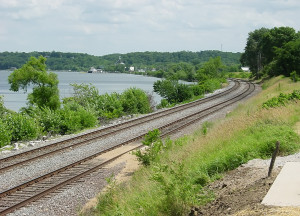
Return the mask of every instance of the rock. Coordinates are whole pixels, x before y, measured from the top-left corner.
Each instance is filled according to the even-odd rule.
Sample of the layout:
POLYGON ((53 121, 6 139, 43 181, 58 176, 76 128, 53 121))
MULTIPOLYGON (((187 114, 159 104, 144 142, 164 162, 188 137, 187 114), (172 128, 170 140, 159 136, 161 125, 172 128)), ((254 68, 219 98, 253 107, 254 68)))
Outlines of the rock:
POLYGON ((14 149, 18 149, 19 147, 19 143, 14 143, 13 145, 14 149))
POLYGON ((10 153, 12 151, 6 150, 4 150, 0 152, 0 153, 7 154, 5 153, 10 153))
POLYGON ((9 150, 13 147, 11 145, 7 145, 1 148, 3 150, 9 150))
POLYGON ((35 142, 31 141, 30 141, 28 145, 28 146, 33 147, 35 144, 35 142))
POLYGON ((20 143, 19 146, 19 148, 23 148, 27 146, 28 145, 26 145, 22 143, 20 143))

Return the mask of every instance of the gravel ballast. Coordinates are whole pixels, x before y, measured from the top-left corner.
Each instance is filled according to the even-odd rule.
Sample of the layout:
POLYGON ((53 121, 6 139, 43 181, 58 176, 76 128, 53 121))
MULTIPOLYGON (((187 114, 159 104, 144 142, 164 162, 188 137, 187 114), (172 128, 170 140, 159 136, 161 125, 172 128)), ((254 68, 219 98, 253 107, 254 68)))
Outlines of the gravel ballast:
MULTIPOLYGON (((62 152, 59 154, 55 155, 29 163, 13 170, 9 170, 0 174, 0 179, 5 179, 5 181, 0 181, 0 187, 2 191, 17 185, 25 181, 49 172, 74 162, 81 158, 84 158, 95 153, 96 151, 104 149, 126 140, 128 140, 142 133, 145 133, 167 123, 178 119, 217 103, 225 99, 223 98, 196 107, 184 110, 179 113, 173 114, 167 117, 161 118, 142 126, 141 125, 123 131, 115 135, 81 146, 77 148, 62 152)), ((80 208, 87 200, 95 196, 106 184, 105 178, 117 173, 121 170, 125 163, 121 163, 110 169, 93 173, 79 182, 63 188, 57 193, 41 200, 35 202, 28 206, 22 208, 9 215, 77 215, 80 208)), ((45 142, 40 142, 31 147, 25 147, 22 149, 0 154, 0 158, 44 145, 52 144, 57 139, 45 142)), ((236 106, 236 104, 224 110, 216 113, 211 117, 206 118, 205 121, 221 116, 219 113, 225 114, 236 106)), ((221 90, 216 91, 214 95, 233 86, 233 82, 230 82, 229 86, 221 90)), ((73 136, 60 137, 58 140, 64 140, 73 136)), ((230 96, 229 93, 226 98, 230 96)), ((242 89, 246 86, 245 84, 242 89)), ((88 133, 89 131, 83 132, 88 133)))

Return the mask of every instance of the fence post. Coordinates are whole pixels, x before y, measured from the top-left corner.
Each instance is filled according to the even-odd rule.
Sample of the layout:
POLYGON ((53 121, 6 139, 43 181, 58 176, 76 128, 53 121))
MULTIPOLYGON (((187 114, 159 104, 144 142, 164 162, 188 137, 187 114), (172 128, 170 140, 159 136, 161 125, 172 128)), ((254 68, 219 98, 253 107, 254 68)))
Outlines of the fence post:
POLYGON ((278 140, 276 143, 276 147, 272 155, 272 159, 271 160, 269 169, 268 173, 268 177, 270 177, 272 172, 272 170, 274 166, 275 160, 279 150, 280 143, 278 140))

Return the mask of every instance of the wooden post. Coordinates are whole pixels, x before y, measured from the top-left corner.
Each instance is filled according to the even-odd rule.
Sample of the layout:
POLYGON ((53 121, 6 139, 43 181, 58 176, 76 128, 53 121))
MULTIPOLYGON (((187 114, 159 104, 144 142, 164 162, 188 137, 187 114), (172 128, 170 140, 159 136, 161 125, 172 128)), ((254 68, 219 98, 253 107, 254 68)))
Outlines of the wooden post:
POLYGON ((268 177, 270 177, 272 172, 273 167, 275 162, 276 157, 278 153, 280 145, 280 143, 278 140, 276 143, 276 147, 272 155, 272 159, 271 160, 269 169, 268 173, 268 177))

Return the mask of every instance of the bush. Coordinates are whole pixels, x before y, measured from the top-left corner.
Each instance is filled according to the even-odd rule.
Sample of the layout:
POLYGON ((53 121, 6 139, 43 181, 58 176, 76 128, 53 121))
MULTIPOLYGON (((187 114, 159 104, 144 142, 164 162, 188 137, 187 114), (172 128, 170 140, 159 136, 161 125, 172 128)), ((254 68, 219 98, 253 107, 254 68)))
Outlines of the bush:
POLYGON ((154 92, 158 93, 161 97, 165 99, 170 103, 179 103, 192 98, 193 97, 193 93, 192 89, 189 85, 183 84, 178 82, 178 80, 159 80, 155 82, 153 86, 154 90, 154 92))
POLYGON ((103 95, 100 95, 99 97, 97 107, 97 112, 99 117, 101 118, 108 119, 117 118, 123 115, 123 110, 121 98, 121 95, 117 93, 107 94, 107 93, 103 95))
POLYGON ((61 114, 60 116, 60 111, 55 111, 48 108, 42 108, 39 113, 39 121, 44 131, 53 133, 54 134, 59 134, 60 132, 60 127, 62 123, 61 114))
POLYGON ((10 111, 4 106, 3 96, 0 95, 0 117, 2 117, 7 113, 10 111))
POLYGON ((206 92, 212 92, 217 89, 221 88, 221 85, 224 80, 216 79, 208 79, 206 80, 205 80, 201 86, 204 90, 206 92))
POLYGON ((268 108, 275 107, 284 106, 288 101, 295 100, 299 100, 300 98, 300 90, 294 90, 293 92, 288 94, 280 93, 279 96, 275 97, 274 97, 263 103, 262 107, 264 108, 268 108))
POLYGON ((152 130, 154 131, 149 131, 142 142, 145 145, 149 147, 146 150, 142 151, 140 149, 132 153, 137 156, 138 161, 140 161, 144 166, 148 166, 154 161, 158 158, 158 154, 160 153, 163 148, 163 144, 161 139, 160 138, 160 131, 157 129, 152 130))
POLYGON ((12 134, 11 129, 10 131, 8 127, 0 118, 0 147, 2 147, 6 145, 10 144, 12 138, 12 134))
POLYGON ((293 71, 290 75, 291 80, 294 82, 296 82, 300 80, 300 79, 297 73, 295 72, 297 71, 293 71))
POLYGON ((130 114, 139 113, 143 114, 148 113, 151 111, 150 107, 150 103, 147 95, 143 90, 135 88, 129 88, 122 93, 121 98, 123 110, 126 113, 130 114))
POLYGON ((160 103, 157 107, 158 109, 163 108, 165 108, 169 106, 170 105, 168 101, 169 100, 163 99, 162 99, 160 103))
POLYGON ((200 87, 202 86, 196 85, 192 85, 191 87, 192 91, 195 96, 203 95, 204 93, 204 89, 202 88, 200 87))
POLYGON ((183 163, 174 163, 173 167, 166 165, 156 164, 153 168, 153 173, 150 180, 157 182, 159 187, 160 187, 164 194, 164 196, 161 202, 161 211, 166 215, 185 215, 190 208, 190 203, 195 203, 196 199, 195 196, 199 191, 201 187, 199 185, 196 187, 191 180, 185 168, 183 163))
POLYGON ((12 113, 14 114, 9 114, 4 117, 4 121, 6 125, 10 128, 12 135, 12 141, 26 140, 33 139, 37 138, 40 134, 41 130, 41 128, 37 122, 36 121, 36 120, 26 115, 19 113, 12 113))
POLYGON ((94 114, 93 111, 84 109, 83 107, 78 104, 73 103, 69 103, 64 105, 63 109, 59 110, 61 118, 60 131, 61 134, 66 134, 73 133, 80 130, 85 129, 83 128, 94 127, 97 123, 97 118, 94 114))

